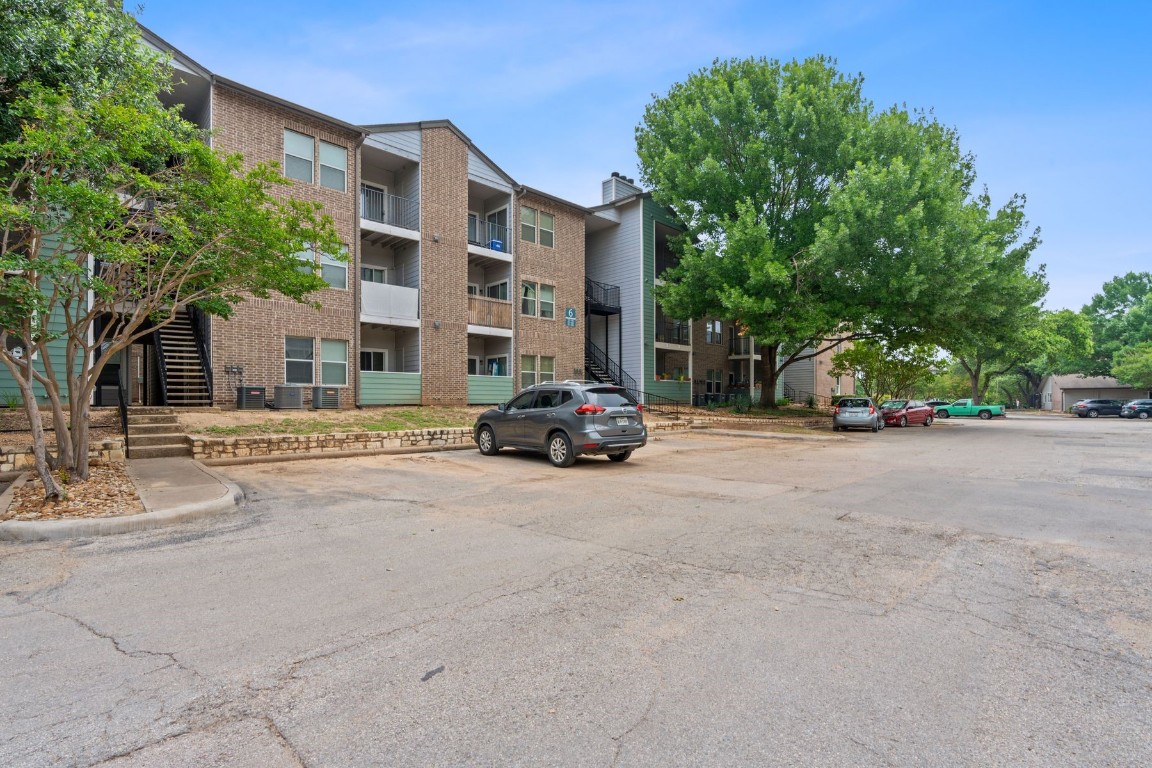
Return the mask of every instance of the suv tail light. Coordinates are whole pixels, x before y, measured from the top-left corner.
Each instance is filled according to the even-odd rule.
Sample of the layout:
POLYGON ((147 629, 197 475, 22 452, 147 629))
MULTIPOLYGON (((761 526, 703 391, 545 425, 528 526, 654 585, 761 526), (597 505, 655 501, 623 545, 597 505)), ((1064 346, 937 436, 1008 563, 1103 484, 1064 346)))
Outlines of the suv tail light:
POLYGON ((644 408, 642 404, 638 403, 637 403, 635 407, 638 412, 643 412, 644 408))
POLYGON ((869 407, 869 415, 871 415, 875 414, 876 410, 874 406, 875 405, 870 404, 869 407))
POLYGON ((582 405, 575 409, 574 413, 581 415, 594 415, 603 413, 607 410, 604 407, 588 403, 582 405))
POLYGON ((840 412, 840 407, 841 406, 838 405, 834 406, 834 415, 838 415, 840 412))

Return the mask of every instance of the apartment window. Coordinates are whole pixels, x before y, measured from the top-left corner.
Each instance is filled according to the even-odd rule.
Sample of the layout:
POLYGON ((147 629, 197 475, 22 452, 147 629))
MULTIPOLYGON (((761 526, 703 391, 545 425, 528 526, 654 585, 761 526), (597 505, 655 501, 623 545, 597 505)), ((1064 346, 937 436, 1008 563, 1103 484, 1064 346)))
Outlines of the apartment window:
POLYGON ((385 372, 387 369, 387 363, 388 355, 387 350, 374 350, 362 349, 360 353, 360 370, 370 372, 385 372))
POLYGON ((488 376, 508 376, 508 360, 507 356, 496 356, 494 357, 489 357, 486 362, 488 376))
POLYGON ((555 300, 554 296, 555 290, 554 286, 525 281, 522 285, 522 315, 537 316, 547 319, 553 319, 555 315, 555 300))
POLYGON ((315 252, 310 248, 305 250, 297 252, 294 255, 299 262, 296 268, 297 271, 304 274, 315 274, 316 266, 316 259, 315 252))
POLYGON ((342 192, 346 191, 347 163, 347 152, 345 148, 320 140, 319 145, 320 175, 320 185, 332 189, 342 192))
POLYGON ((539 288, 539 317, 547 319, 553 319, 555 315, 555 305, 554 294, 555 290, 554 286, 546 285, 541 284, 539 288))
POLYGON ((553 247, 555 234, 555 215, 527 207, 521 207, 521 239, 527 242, 536 243, 546 247, 553 247))
POLYGON ((509 297, 508 289, 509 285, 507 280, 486 285, 486 297, 507 301, 509 297))
POLYGON ((285 383, 310 385, 314 383, 314 344, 312 338, 298 337, 285 337, 285 383))
POLYGON ((719 345, 722 344, 722 323, 718 320, 705 321, 705 339, 706 343, 719 345))
POLYGON ((384 284, 387 282, 387 270, 383 268, 361 266, 361 277, 362 281, 371 283, 384 284))
POLYGON ((338 259, 323 253, 319 255, 320 267, 321 278, 332 287, 340 289, 347 289, 348 281, 347 248, 342 248, 343 259, 338 259))
POLYGON ((331 340, 323 339, 321 343, 321 385, 348 385, 348 367, 347 356, 348 342, 344 340, 331 340))
POLYGON ((313 137, 285 129, 284 134, 284 173, 287 178, 313 183, 313 168, 315 149, 315 141, 313 137))
POLYGON ((555 358, 550 356, 522 355, 521 360, 521 388, 535 384, 555 381, 555 358))
POLYGON ((467 295, 472 296, 476 296, 481 295, 480 286, 475 283, 467 283, 467 295))

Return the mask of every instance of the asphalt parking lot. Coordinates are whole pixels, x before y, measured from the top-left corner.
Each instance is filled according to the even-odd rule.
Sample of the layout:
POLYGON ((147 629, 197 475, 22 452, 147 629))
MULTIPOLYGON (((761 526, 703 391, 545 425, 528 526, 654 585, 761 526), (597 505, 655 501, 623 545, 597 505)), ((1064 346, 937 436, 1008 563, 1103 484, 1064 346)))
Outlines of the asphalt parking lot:
POLYGON ((694 432, 662 435, 623 465, 592 457, 558 470, 541 457, 471 451, 229 467, 224 472, 248 493, 248 503, 234 514, 160 531, 67 542, 0 545, 0 765, 304 766, 1149 765, 1152 759, 1152 423, 1036 417, 950 423, 808 440, 694 432))

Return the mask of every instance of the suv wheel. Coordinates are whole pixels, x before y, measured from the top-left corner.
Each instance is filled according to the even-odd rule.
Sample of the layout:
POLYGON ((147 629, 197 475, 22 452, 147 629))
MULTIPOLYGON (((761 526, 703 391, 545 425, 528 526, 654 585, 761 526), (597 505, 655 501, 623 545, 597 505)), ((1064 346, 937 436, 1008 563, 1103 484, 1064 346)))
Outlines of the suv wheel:
POLYGON ((614 462, 623 462, 627 460, 631 455, 632 451, 628 450, 620 453, 610 454, 608 456, 609 459, 614 462))
POLYGON ((557 432, 549 437, 547 453, 549 459, 554 466, 563 468, 570 466, 574 463, 575 457, 570 440, 567 435, 562 432, 557 432))
POLYGON ((498 451, 493 431, 490 427, 484 426, 479 431, 477 435, 477 442, 479 450, 482 455, 488 456, 495 455, 498 451))
POLYGON ((1149 413, 1146 411, 1142 411, 1138 413, 1138 418, 1143 420, 1147 420, 1149 417, 1149 413))
POLYGON ((1094 409, 1090 409, 1087 413, 1088 418, 1098 418, 1099 414, 1098 410, 1094 409))

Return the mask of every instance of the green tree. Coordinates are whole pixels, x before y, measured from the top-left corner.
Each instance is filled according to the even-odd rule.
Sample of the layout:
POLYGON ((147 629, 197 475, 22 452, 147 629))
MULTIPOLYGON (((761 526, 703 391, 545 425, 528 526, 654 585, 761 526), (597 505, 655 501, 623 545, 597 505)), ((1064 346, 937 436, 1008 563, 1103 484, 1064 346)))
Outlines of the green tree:
POLYGON ((1106 282, 1101 289, 1081 311, 1091 324, 1094 344, 1091 353, 1080 361, 1080 372, 1089 375, 1115 375, 1113 363, 1117 355, 1128 348, 1152 341, 1152 272, 1131 272, 1106 282))
POLYGON ((1091 327, 1086 317, 1080 313, 1065 309, 1054 312, 1042 311, 1036 326, 1025 331, 1031 338, 1027 344, 1036 351, 1033 356, 1017 365, 1007 373, 1001 385, 1006 398, 1034 406, 1039 404, 1040 390, 1044 377, 1051 375, 1077 372, 1080 361, 1090 355, 1092 347, 1091 327))
POLYGON ((1120 381, 1131 386, 1152 390, 1152 342, 1144 342, 1121 350, 1116 353, 1113 360, 1112 371, 1113 375, 1120 381))
POLYGON ((61 493, 50 468, 65 467, 76 477, 88 477, 88 408, 100 373, 110 358, 193 306, 223 317, 248 296, 269 296, 273 291, 301 301, 326 284, 313 271, 301 270, 297 255, 309 246, 334 255, 341 253, 332 224, 315 205, 274 198, 272 188, 285 181, 274 168, 260 166, 244 171, 240 157, 218 155, 206 145, 199 129, 159 103, 157 95, 171 82, 167 62, 143 44, 132 18, 100 0, 43 0, 21 4, 0 59, 7 78, 0 94, 0 114, 11 124, 0 145, 0 266, 7 278, 0 283, 0 359, 18 382, 32 427, 37 469, 49 497, 61 493), (56 434, 57 453, 49 455, 34 384, 46 391, 56 434), (54 365, 48 348, 63 344, 65 365, 54 365), (59 39, 46 41, 45 29, 54 29, 59 39))
POLYGON ((853 376, 858 391, 876 400, 887 398, 909 398, 934 377, 938 363, 937 350, 932 346, 923 344, 894 349, 884 342, 868 339, 856 342, 848 349, 833 355, 829 376, 853 376))
POLYGON ((762 404, 770 403, 780 371, 845 339, 884 338, 899 346, 962 325, 962 308, 989 269, 988 231, 1001 213, 991 217, 985 200, 969 199, 974 178, 971 159, 960 151, 956 134, 929 117, 894 108, 877 114, 860 93, 862 79, 842 76, 830 59, 819 57, 785 64, 759 59, 714 62, 650 103, 636 134, 641 173, 656 201, 668 206, 686 227, 679 265, 666 273, 656 297, 669 313, 683 318, 716 315, 732 319, 762 347, 762 404))

